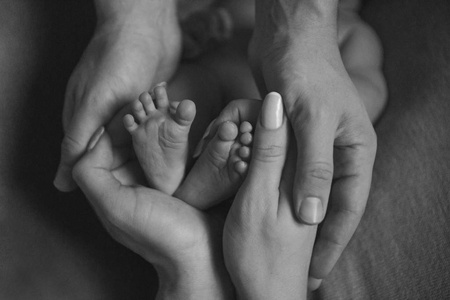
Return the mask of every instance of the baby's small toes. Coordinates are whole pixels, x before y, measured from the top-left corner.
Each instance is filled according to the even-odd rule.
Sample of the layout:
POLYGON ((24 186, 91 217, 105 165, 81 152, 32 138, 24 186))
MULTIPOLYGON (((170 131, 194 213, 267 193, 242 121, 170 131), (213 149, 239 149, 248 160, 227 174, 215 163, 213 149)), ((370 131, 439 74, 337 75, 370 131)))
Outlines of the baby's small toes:
POLYGON ((157 109, 161 111, 161 112, 165 112, 168 110, 169 106, 169 101, 166 89, 166 84, 164 83, 159 83, 154 89, 154 93, 156 100, 157 109))
POLYGON ((240 158, 244 160, 248 160, 250 158, 250 154, 251 152, 250 148, 246 146, 242 146, 242 148, 241 146, 238 152, 240 158))
POLYGON ((154 105, 153 100, 151 96, 148 92, 143 92, 139 97, 139 99, 142 104, 144 108, 146 113, 149 114, 153 112, 156 109, 154 105))
POLYGON ((140 123, 141 123, 145 120, 146 116, 143 105, 139 100, 135 100, 132 105, 133 112, 134 116, 138 121, 140 123))
POLYGON ((251 133, 253 129, 253 127, 250 122, 245 121, 240 124, 240 131, 242 134, 245 133, 251 133))
POLYGON ((248 168, 248 163, 243 161, 239 161, 234 164, 234 168, 237 173, 241 175, 243 175, 247 172, 248 168))
POLYGON ((243 133, 240 137, 240 139, 239 139, 242 144, 247 146, 251 144, 253 139, 253 137, 251 133, 250 132, 247 132, 243 133))
POLYGON ((129 114, 128 114, 124 116, 123 121, 124 126, 128 132, 129 131, 131 133, 135 131, 138 127, 138 125, 135 121, 133 116, 129 114))

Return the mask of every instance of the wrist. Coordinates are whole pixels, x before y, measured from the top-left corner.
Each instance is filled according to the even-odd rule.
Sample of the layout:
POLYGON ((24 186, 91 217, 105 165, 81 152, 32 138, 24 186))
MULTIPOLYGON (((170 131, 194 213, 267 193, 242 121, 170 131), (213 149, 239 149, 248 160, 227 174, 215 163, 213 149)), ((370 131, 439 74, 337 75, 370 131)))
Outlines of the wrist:
POLYGON ((206 241, 197 241, 193 247, 186 251, 181 252, 177 255, 167 260, 159 260, 159 265, 155 265, 159 278, 160 284, 158 292, 158 299, 225 299, 232 299, 234 294, 234 288, 225 266, 223 255, 221 239, 221 235, 214 233, 214 236, 206 241))
POLYGON ((248 281, 242 280, 238 283, 233 280, 236 291, 237 299, 248 300, 261 300, 282 299, 287 300, 291 299, 294 300, 307 299, 307 276, 300 276, 302 277, 294 276, 290 277, 285 274, 279 276, 272 274, 267 278, 261 277, 255 280, 255 277, 260 275, 252 274, 248 281))
POLYGON ((272 35, 276 38, 280 38, 285 39, 291 37, 295 39, 300 32, 305 28, 315 26, 318 28, 336 28, 337 16, 337 11, 339 0, 310 0, 288 1, 274 1, 258 0, 255 5, 255 34, 272 35))
POLYGON ((198 266, 200 265, 177 267, 176 269, 166 270, 157 269, 159 280, 159 288, 157 298, 158 300, 167 299, 181 299, 185 300, 196 299, 213 299, 224 300, 234 298, 234 288, 224 266, 217 266, 217 262, 211 262, 210 266, 198 266))

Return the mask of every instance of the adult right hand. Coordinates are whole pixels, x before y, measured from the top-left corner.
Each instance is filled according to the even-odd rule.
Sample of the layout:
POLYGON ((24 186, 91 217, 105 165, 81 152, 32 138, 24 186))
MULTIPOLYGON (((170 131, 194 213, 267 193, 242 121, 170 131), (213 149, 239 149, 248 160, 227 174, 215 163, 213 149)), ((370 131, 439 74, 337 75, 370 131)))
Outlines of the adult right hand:
POLYGON ((339 50, 337 36, 337 17, 339 0, 257 0, 256 5, 256 23, 249 49, 249 59, 258 85, 263 94, 267 90, 278 92, 282 95, 285 109, 296 139, 298 153, 296 162, 295 183, 293 189, 293 212, 303 224, 316 225, 324 221, 315 243, 310 270, 310 287, 315 290, 332 270, 357 228, 365 209, 369 193, 376 150, 376 135, 361 98, 344 65, 339 50))
MULTIPOLYGON (((142 18, 132 15, 127 10, 127 15, 113 18, 105 18, 99 11, 99 21, 94 35, 70 79, 67 87, 63 115, 63 125, 65 134, 61 147, 61 158, 54 184, 60 191, 71 191, 77 186, 72 178, 72 167, 85 151, 87 143, 97 128, 107 123, 124 104, 134 99, 143 91, 148 90, 156 82, 168 79, 173 73, 177 65, 181 49, 181 37, 174 9, 166 7, 156 16, 143 14, 142 18)), ((167 2, 159 5, 172 6, 167 2)), ((98 10, 102 8, 102 5, 97 5, 98 10)))
POLYGON ((255 130, 252 155, 247 176, 236 196, 227 217, 224 229, 223 245, 225 262, 231 278, 236 288, 238 299, 306 299, 308 270, 317 227, 298 223, 292 211, 292 192, 295 170, 295 147, 288 154, 288 123, 283 111, 283 105, 280 95, 276 93, 270 93, 264 101, 261 111, 261 115, 255 130))

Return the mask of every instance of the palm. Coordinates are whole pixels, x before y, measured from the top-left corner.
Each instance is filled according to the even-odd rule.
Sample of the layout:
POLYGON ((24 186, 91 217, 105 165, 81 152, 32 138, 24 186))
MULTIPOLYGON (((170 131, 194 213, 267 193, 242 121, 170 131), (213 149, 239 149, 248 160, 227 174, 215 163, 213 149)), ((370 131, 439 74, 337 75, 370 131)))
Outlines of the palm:
POLYGON ((178 47, 174 46, 171 51, 161 53, 166 50, 160 40, 155 41, 155 34, 123 30, 117 31, 107 28, 98 30, 90 43, 69 82, 67 93, 67 101, 64 118, 66 122, 70 122, 72 115, 78 110, 86 106, 93 108, 98 115, 104 118, 111 117, 114 112, 125 103, 135 98, 138 93, 148 89, 158 80, 165 80, 172 75, 176 67, 179 53, 178 47), (164 54, 165 60, 160 59, 164 54))

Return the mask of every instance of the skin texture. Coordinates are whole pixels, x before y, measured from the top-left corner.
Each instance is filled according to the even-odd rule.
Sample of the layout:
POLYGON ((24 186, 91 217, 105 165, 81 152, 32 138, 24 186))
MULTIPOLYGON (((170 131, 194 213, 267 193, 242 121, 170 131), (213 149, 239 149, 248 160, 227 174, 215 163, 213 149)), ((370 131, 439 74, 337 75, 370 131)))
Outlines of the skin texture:
POLYGON ((262 1, 256 1, 255 29, 249 47, 249 59, 253 69, 256 81, 261 91, 278 91, 283 96, 285 108, 296 139, 298 152, 293 197, 293 209, 299 220, 308 224, 318 224, 324 219, 329 197, 332 204, 316 242, 310 273, 313 281, 310 286, 316 289, 321 280, 329 274, 357 227, 364 212, 370 187, 372 170, 376 149, 376 136, 360 97, 343 64, 339 51, 337 39, 337 1, 306 0, 302 1, 262 1))
MULTIPOLYGON (((295 213, 302 222, 310 224, 319 224, 325 216, 329 194, 335 203, 317 243, 311 273, 312 278, 322 279, 330 272, 354 232, 364 211, 371 178, 371 172, 376 146, 376 139, 368 117, 361 100, 343 65, 339 52, 336 31, 337 2, 315 0, 270 2, 263 0, 256 2, 255 30, 249 48, 249 56, 258 85, 263 94, 269 90, 280 91, 284 98, 287 111, 298 145, 297 169, 293 197, 295 213), (328 86, 340 87, 332 92, 328 86), (331 191, 331 182, 334 178, 335 185, 331 191), (316 90, 323 91, 317 95, 316 90)), ((157 75, 166 78, 172 74, 180 49, 180 34, 176 19, 174 2, 130 0, 123 2, 97 0, 96 4, 98 19, 97 31, 69 82, 63 118, 65 134, 61 148, 61 161, 54 183, 57 188, 63 191, 72 190, 75 186, 71 179, 71 168, 83 152, 88 139, 95 129, 109 120, 121 105, 136 97, 135 90, 146 90, 157 75)))
MULTIPOLYGON (((95 19, 91 1, 7 0, 0 2, 0 40, 7 41, 0 51, 0 92, 1 98, 0 125, 0 213, 2 246, 0 276, 0 299, 36 299, 37 295, 44 295, 46 299, 153 299, 158 288, 158 281, 154 269, 137 255, 111 239, 81 192, 60 193, 51 185, 59 160, 62 130, 60 117, 67 80, 88 42, 94 29, 95 19)), ((448 220, 450 183, 448 119, 450 112, 448 97, 450 93, 447 55, 450 43, 448 17, 449 5, 447 1, 372 0, 365 3, 362 16, 377 30, 385 50, 384 70, 390 90, 389 105, 377 125, 378 147, 370 198, 361 224, 333 271, 313 295, 313 299, 346 299, 445 298, 450 292, 446 275, 450 269, 448 220)))
POLYGON ((227 217, 224 229, 223 249, 226 265, 237 291, 237 299, 306 299, 306 295, 309 264, 316 231, 316 227, 298 223, 292 212, 291 200, 295 159, 295 147, 291 149, 288 159, 288 139, 289 135, 287 120, 282 110, 275 110, 267 104, 270 97, 278 97, 281 105, 281 98, 272 93, 266 97, 255 133, 252 158, 247 176, 236 196, 227 217), (284 180, 281 179, 284 172, 284 180))
POLYGON ((97 0, 96 5, 98 18, 95 33, 77 66, 71 76, 66 90, 63 120, 65 134, 61 147, 61 159, 54 183, 57 188, 62 191, 71 191, 76 187, 71 177, 72 167, 86 149, 86 145, 95 130, 109 121, 112 117, 124 104, 133 100, 143 91, 148 89, 157 82, 168 79, 174 72, 181 50, 181 35, 176 21, 175 2, 147 1, 136 0, 118 1, 107 1, 97 0))
POLYGON ((138 184, 143 182, 137 179, 136 161, 115 154, 121 149, 115 148, 108 133, 103 131, 101 135, 94 135, 89 144, 88 151, 74 167, 74 179, 87 196, 105 228, 113 238, 135 252, 154 265, 158 273, 160 287, 156 299, 230 299, 233 290, 222 259, 221 235, 223 216, 212 213, 204 213, 178 199, 138 184))

